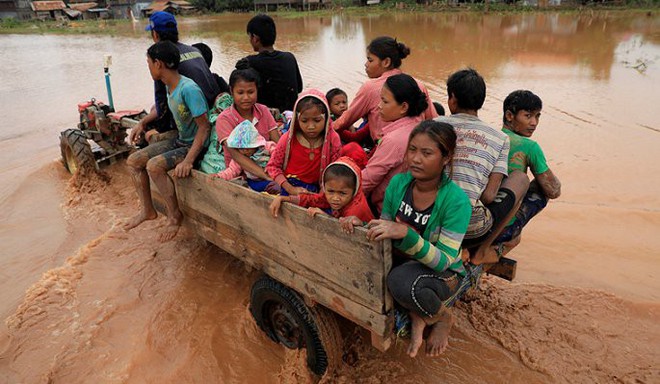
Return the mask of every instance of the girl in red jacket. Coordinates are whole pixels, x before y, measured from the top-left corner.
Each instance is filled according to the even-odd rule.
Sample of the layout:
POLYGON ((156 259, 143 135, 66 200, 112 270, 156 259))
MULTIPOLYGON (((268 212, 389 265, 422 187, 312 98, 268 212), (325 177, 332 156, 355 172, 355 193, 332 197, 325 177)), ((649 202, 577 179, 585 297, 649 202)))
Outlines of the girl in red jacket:
POLYGON ((361 187, 361 170, 349 157, 341 157, 338 161, 334 162, 327 167, 323 174, 323 191, 316 194, 301 194, 297 196, 277 196, 270 206, 271 214, 277 218, 282 201, 293 203, 303 207, 308 207, 308 213, 312 216, 319 214, 328 214, 337 218, 350 217, 355 219, 355 224, 365 224, 374 218, 361 187))
POLYGON ((281 195, 297 195, 305 193, 317 193, 319 189, 318 183, 325 168, 339 157, 341 143, 338 135, 331 127, 329 108, 324 95, 319 90, 309 90, 303 92, 296 103, 290 129, 280 139, 266 167, 266 172, 281 188, 281 195))

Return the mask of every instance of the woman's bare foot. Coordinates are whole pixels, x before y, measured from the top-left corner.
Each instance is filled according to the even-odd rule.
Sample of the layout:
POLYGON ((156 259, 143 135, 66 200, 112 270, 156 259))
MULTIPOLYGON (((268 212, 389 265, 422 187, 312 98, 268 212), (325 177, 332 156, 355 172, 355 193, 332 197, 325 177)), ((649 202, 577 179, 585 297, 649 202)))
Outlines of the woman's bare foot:
POLYGON ((431 331, 426 341, 426 352, 427 356, 434 357, 441 355, 446 349, 448 345, 448 337, 453 324, 453 316, 448 311, 444 311, 441 319, 431 326, 431 331))
POLYGON ((407 353, 413 359, 417 354, 417 353, 423 342, 423 333, 426 325, 423 319, 418 315, 411 311, 409 314, 412 323, 411 326, 411 338, 407 353))
POLYGON ((136 227, 145 221, 156 219, 158 215, 156 211, 152 210, 153 211, 142 211, 138 214, 125 222, 123 225, 123 230, 129 230, 136 227))

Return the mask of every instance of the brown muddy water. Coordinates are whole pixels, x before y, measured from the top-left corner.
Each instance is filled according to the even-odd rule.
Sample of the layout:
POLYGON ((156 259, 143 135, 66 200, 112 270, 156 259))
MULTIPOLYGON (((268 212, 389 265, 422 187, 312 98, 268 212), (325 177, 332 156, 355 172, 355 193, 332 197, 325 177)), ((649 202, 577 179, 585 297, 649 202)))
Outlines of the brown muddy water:
MULTIPOLYGON (((296 53, 306 86, 325 90, 338 85, 352 97, 366 77, 363 71, 364 47, 373 36, 389 34, 412 47, 412 56, 404 61, 403 70, 424 81, 434 99, 446 104, 444 81, 452 71, 470 64, 485 76, 489 90, 481 118, 499 127, 502 100, 512 89, 529 88, 544 99, 543 119, 535 136, 563 184, 563 195, 527 228, 522 245, 512 254, 520 263, 515 284, 488 278, 472 300, 457 307, 458 322, 450 338, 450 347, 441 358, 406 358, 404 342, 381 354, 370 347, 367 334, 345 327, 346 347, 357 351, 357 362, 343 365, 327 382, 476 383, 660 383, 660 203, 658 99, 660 95, 660 17, 655 13, 569 13, 565 14, 483 15, 465 14, 412 14, 276 18, 279 34, 276 47, 296 53)), ((148 108, 152 98, 152 85, 144 58, 150 42, 143 24, 118 26, 115 36, 0 35, 0 210, 0 382, 15 383, 293 383, 309 381, 302 355, 273 343, 257 328, 248 311, 249 290, 258 273, 185 231, 166 244, 156 241, 162 218, 125 233, 116 224, 137 210, 136 197, 122 163, 107 170, 110 178, 74 187, 59 161, 58 132, 77 124, 76 104, 92 97, 106 100, 102 71, 103 53, 113 54, 112 80, 117 108, 148 108)), ((214 70, 227 77, 236 60, 250 53, 244 29, 248 14, 180 20, 183 42, 205 41, 215 52, 214 70)))

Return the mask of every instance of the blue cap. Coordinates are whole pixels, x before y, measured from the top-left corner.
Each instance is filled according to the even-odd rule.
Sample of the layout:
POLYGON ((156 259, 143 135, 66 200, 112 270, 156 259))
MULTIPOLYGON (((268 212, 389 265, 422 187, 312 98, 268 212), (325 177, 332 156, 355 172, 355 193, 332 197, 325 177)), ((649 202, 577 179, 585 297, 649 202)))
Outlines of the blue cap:
POLYGON ((177 32, 177 23, 174 15, 168 12, 160 11, 152 13, 149 19, 149 25, 145 29, 146 31, 167 32, 177 32))

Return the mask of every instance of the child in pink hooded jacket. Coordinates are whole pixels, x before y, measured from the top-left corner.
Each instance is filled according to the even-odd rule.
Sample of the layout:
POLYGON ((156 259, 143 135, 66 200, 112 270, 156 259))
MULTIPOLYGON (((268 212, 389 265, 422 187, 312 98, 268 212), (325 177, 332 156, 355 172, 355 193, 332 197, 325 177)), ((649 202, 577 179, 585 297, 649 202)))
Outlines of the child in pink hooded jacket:
POLYGON ((332 129, 329 108, 324 95, 319 90, 309 90, 303 92, 296 102, 290 128, 280 139, 266 168, 268 174, 281 189, 281 195, 298 195, 302 193, 317 193, 319 189, 319 181, 324 169, 338 158, 341 148, 341 142, 338 134, 332 129))

